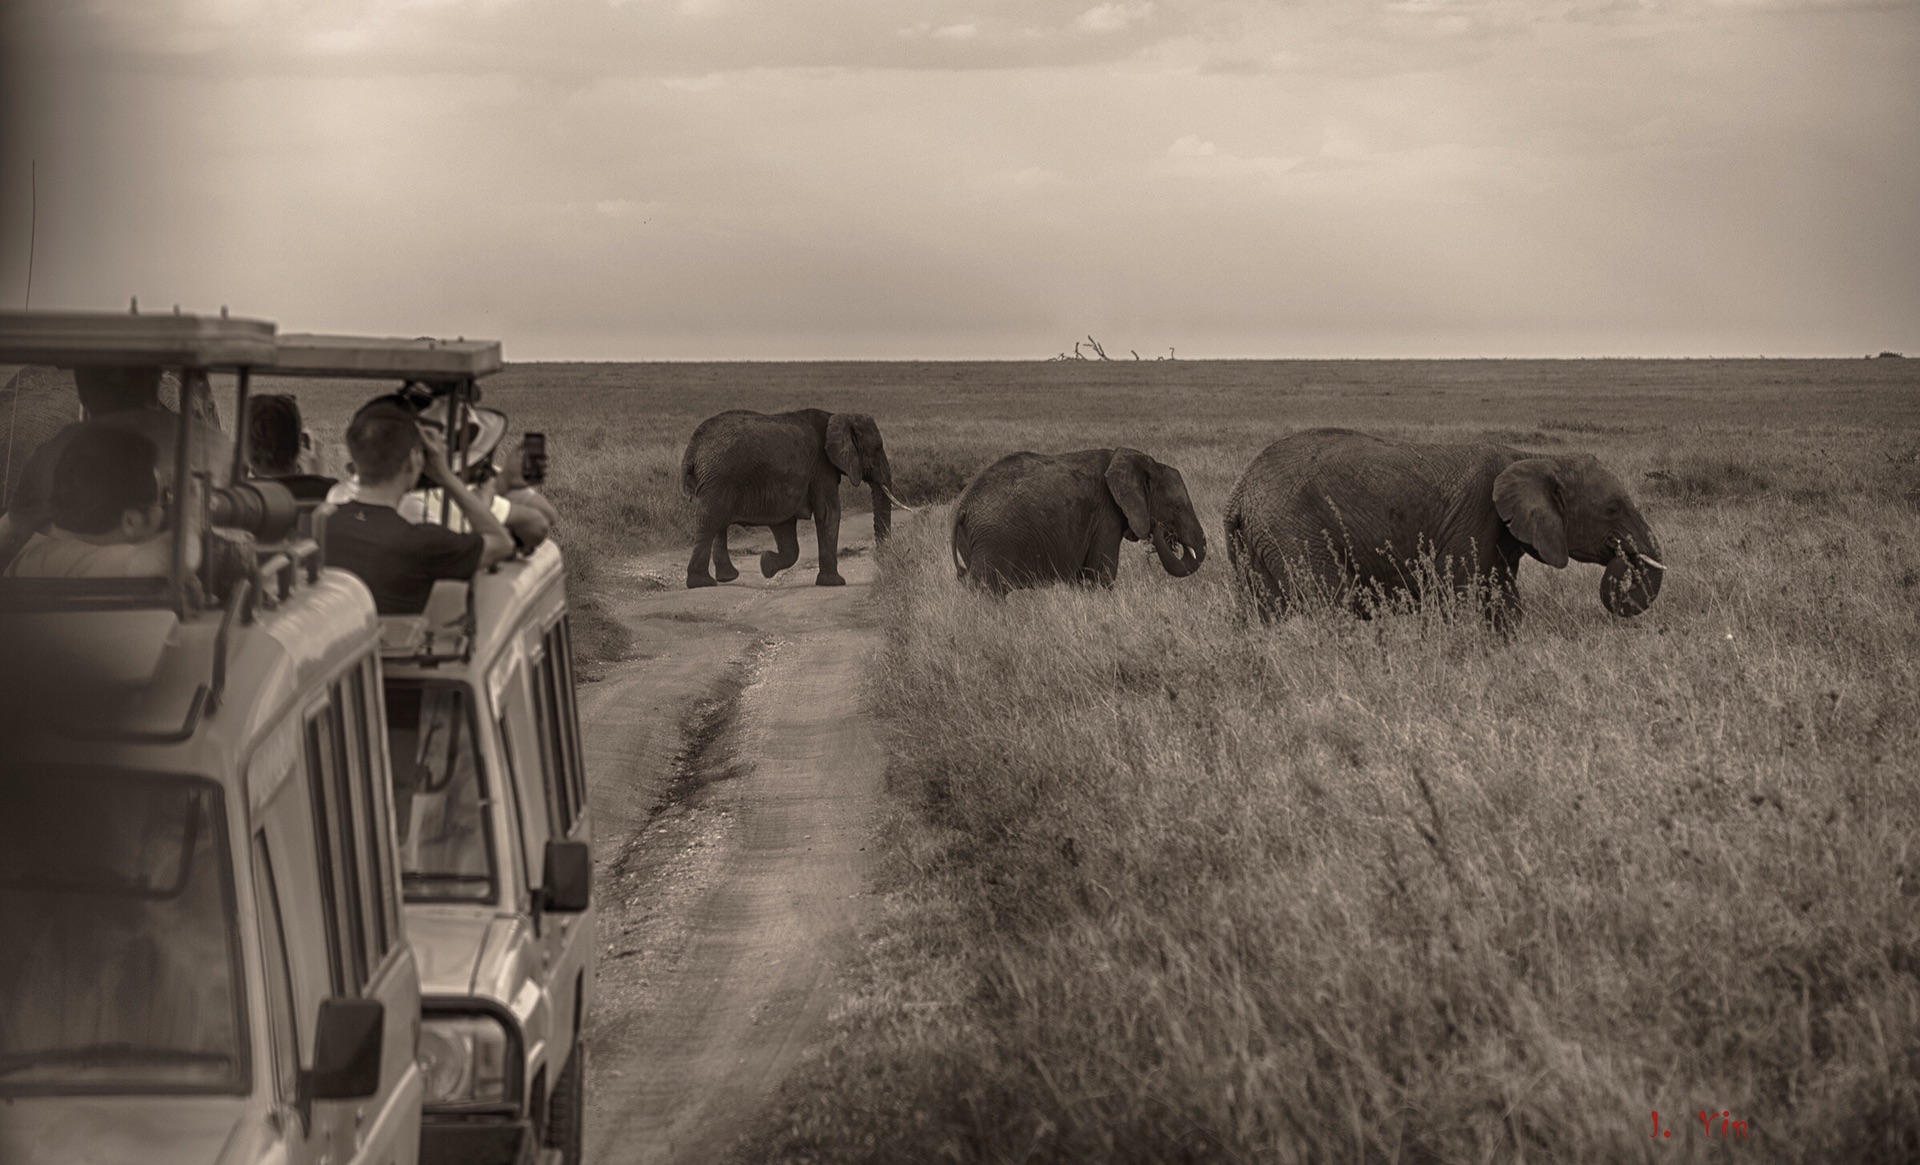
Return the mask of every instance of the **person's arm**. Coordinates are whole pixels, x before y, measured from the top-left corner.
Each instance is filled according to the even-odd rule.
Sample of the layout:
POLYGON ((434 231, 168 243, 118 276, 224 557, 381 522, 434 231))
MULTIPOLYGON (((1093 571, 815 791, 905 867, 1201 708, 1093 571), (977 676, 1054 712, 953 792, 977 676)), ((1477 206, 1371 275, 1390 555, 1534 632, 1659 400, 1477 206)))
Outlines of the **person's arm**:
POLYGON ((436 430, 423 426, 421 430, 425 452, 427 476, 448 495, 466 518, 470 530, 482 538, 484 546, 480 565, 482 569, 511 557, 514 552, 514 541, 502 523, 493 514, 489 503, 480 499, 451 472, 446 460, 444 444, 436 430))
POLYGON ((547 538, 551 527, 548 518, 537 509, 512 501, 504 524, 521 548, 529 552, 536 548, 547 538))
POLYGON ((128 576, 170 575, 171 571, 173 541, 172 522, 184 520, 189 524, 185 541, 187 572, 198 571, 202 558, 202 531, 199 518, 203 513, 203 495, 199 477, 191 478, 182 498, 176 501, 166 530, 157 536, 135 546, 129 557, 127 571, 128 576))
POLYGON ((532 487, 522 487, 515 489, 509 489, 506 496, 515 507, 527 507, 538 511, 551 527, 560 521, 557 510, 548 498, 532 487))
POLYGON ((515 507, 530 507, 538 511, 546 520, 549 529, 559 524, 560 518, 557 510, 547 498, 527 480, 525 474, 524 441, 508 457, 500 478, 501 488, 509 500, 515 507))

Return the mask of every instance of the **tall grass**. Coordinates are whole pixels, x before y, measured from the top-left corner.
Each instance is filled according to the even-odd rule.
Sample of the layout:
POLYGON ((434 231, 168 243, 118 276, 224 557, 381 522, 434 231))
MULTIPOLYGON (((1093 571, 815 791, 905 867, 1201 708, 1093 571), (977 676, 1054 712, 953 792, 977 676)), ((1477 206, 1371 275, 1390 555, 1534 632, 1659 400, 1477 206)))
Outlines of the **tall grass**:
MULTIPOLYGON (((1651 425, 1625 380, 1543 407, 1457 408, 1436 391, 1417 395, 1388 429, 1439 438, 1508 428, 1594 451, 1639 490, 1673 569, 1657 604, 1640 620, 1614 620, 1598 604, 1599 570, 1523 568, 1524 622, 1510 639, 1430 610, 1361 622, 1323 612, 1252 626, 1234 612, 1220 555, 1191 580, 1172 580, 1130 553, 1114 592, 1045 589, 994 602, 953 582, 940 512, 905 528, 884 554, 880 606, 887 637, 871 686, 892 749, 880 912, 828 1048, 793 1086, 782 1130, 749 1151, 794 1161, 1624 1161, 1704 1152, 1703 1109, 1746 1123, 1730 1155, 1776 1162, 1920 1160, 1920 477, 1907 428, 1869 425, 1872 412, 1906 418, 1911 397, 1852 398, 1824 426, 1769 424, 1761 410, 1795 416, 1763 381, 1739 418, 1696 411, 1651 425)), ((1216 532, 1218 505, 1250 452, 1237 426, 1179 422, 1157 428, 1216 532)))

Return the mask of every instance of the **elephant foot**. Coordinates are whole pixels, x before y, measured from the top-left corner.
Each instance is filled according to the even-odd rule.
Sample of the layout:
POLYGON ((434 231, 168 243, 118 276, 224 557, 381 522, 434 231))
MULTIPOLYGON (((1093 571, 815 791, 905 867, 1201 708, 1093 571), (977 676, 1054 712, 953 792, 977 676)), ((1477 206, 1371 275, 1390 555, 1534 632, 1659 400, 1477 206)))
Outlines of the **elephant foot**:
POLYGON ((715 576, 720 583, 729 583, 739 579, 739 571, 730 565, 722 567, 716 567, 715 576))
POLYGON ((771 579, 788 565, 779 561, 777 555, 772 552, 763 552, 760 557, 760 567, 763 577, 771 579))
POLYGON ((690 572, 687 577, 686 585, 688 589, 697 589, 719 585, 715 579, 705 574, 695 574, 690 572))
POLYGON ((846 581, 839 573, 822 571, 816 578, 816 586, 846 586, 846 581))

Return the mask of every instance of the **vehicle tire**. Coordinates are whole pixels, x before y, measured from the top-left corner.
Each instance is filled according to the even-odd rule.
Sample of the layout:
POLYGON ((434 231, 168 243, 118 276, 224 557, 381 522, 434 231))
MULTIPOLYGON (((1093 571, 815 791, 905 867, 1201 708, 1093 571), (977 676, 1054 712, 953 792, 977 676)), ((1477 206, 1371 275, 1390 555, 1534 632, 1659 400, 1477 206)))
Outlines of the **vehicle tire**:
POLYGON ((548 1148, 559 1149, 562 1165, 580 1165, 583 1156, 584 1096, 584 1047, 576 1040, 570 1052, 568 1061, 557 1080, 548 1101, 545 1141, 548 1148))

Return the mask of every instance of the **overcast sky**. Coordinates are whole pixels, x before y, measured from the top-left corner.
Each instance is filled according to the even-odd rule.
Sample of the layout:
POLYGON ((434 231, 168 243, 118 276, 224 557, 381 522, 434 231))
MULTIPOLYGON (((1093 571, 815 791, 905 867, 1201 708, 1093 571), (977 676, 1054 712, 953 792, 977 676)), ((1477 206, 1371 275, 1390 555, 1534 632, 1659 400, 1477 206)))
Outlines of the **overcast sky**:
POLYGON ((38 164, 35 307, 231 309, 294 329, 499 336, 510 359, 1048 357, 1091 331, 1114 354, 1205 356, 1860 354, 1892 347, 1920 353, 1920 3, 1817 0, 1291 0, 117 0, 1 0, 7 47, 0 183, 0 303, 17 308, 27 293, 30 159, 38 164))

